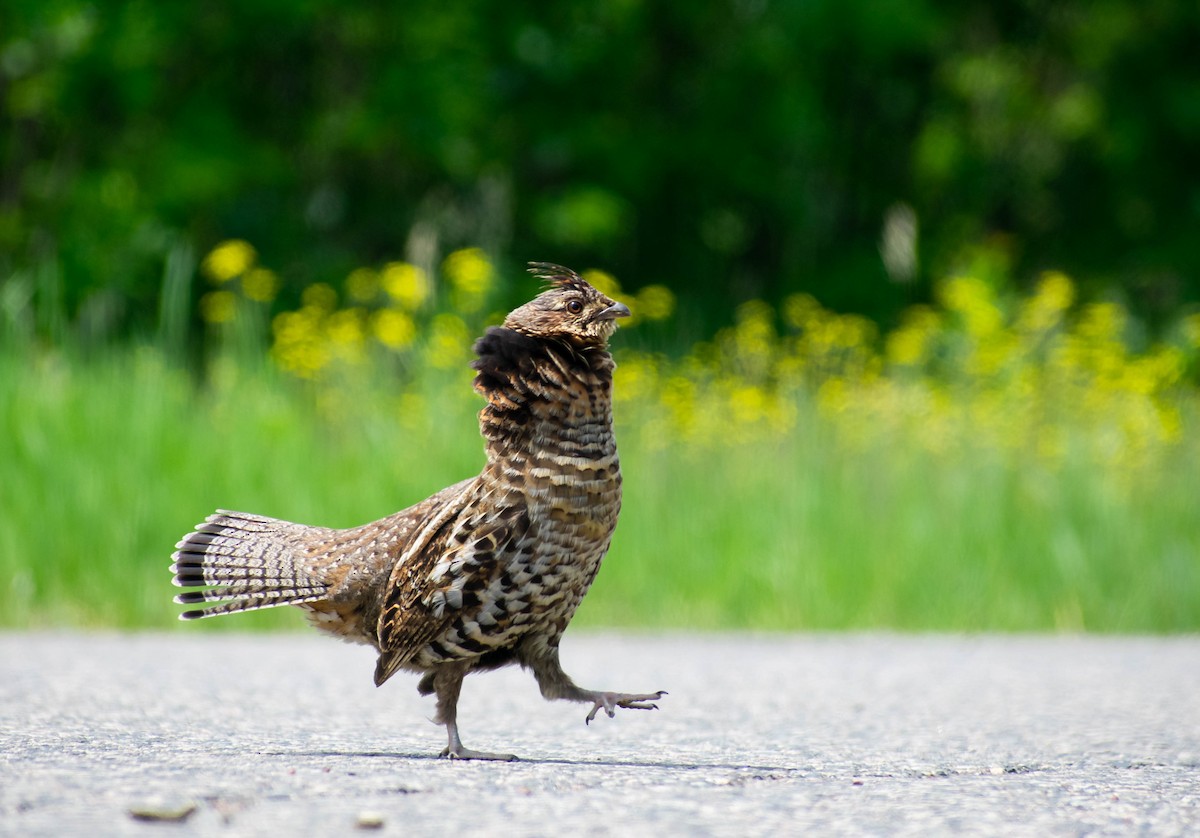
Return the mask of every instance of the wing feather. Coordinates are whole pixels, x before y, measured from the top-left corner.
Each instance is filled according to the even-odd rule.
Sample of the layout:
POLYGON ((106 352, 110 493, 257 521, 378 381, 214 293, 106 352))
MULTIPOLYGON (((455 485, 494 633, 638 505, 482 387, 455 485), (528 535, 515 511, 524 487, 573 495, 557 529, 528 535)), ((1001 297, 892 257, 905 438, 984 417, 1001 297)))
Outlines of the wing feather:
POLYGON ((466 610, 480 607, 479 593, 523 545, 529 530, 529 515, 522 498, 511 495, 498 502, 479 503, 484 488, 478 482, 431 518, 394 569, 379 618, 378 633, 380 655, 374 678, 379 686, 438 637, 466 610))

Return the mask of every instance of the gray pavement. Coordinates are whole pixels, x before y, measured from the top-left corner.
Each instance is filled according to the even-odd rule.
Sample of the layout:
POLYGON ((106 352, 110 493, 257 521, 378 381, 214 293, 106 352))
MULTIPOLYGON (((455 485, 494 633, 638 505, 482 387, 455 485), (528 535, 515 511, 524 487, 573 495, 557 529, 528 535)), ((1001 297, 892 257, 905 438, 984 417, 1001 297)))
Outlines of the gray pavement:
POLYGON ((414 676, 399 675, 381 689, 372 687, 372 651, 308 635, 0 635, 0 833, 18 835, 364 834, 425 835, 696 834, 700 835, 823 834, 1179 835, 1200 833, 1200 638, 670 635, 594 634, 570 630, 563 644, 564 665, 583 686, 625 690, 670 690, 657 712, 626 711, 584 727, 584 706, 542 701, 530 675, 514 668, 467 679, 459 720, 468 747, 518 752, 518 763, 455 763, 432 758, 445 744, 430 699, 417 696, 414 676), (130 812, 167 817, 195 809, 177 822, 138 820, 130 812))

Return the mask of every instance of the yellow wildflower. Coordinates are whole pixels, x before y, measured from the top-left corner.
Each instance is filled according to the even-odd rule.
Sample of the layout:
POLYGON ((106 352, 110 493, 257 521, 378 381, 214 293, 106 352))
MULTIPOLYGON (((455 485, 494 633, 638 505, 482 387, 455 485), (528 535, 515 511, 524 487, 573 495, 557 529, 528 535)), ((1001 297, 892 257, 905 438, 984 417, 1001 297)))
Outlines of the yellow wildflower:
POLYGON ((614 396, 620 401, 634 402, 651 394, 656 391, 658 378, 656 361, 652 356, 640 353, 624 355, 615 373, 614 396))
POLYGON ((1077 333, 1084 338, 1099 342, 1114 340, 1121 336, 1125 327, 1126 315, 1124 309, 1116 303, 1104 302, 1091 304, 1085 307, 1076 329, 1077 333))
POLYGON ((455 314, 443 313, 434 317, 430 325, 430 332, 427 347, 430 362, 433 366, 444 369, 455 367, 465 362, 470 338, 469 331, 464 321, 455 314))
POLYGON ((1021 304, 1017 320, 1017 329, 1026 332, 1040 333, 1046 332, 1058 326, 1062 319, 1063 313, 1069 309, 1074 302, 1075 290, 1071 280, 1064 274, 1054 271, 1048 271, 1043 274, 1034 294, 1021 304))
POLYGON ((277 341, 271 350, 272 357, 281 368, 300 378, 313 379, 329 362, 330 358, 328 349, 325 343, 305 341, 293 343, 282 343, 277 341))
POLYGON ((940 322, 937 313, 926 306, 914 306, 904 313, 902 324, 888 335, 885 341, 885 353, 889 362, 898 365, 921 365, 929 359, 931 348, 939 330, 940 322))
POLYGON ((697 388, 695 381, 681 375, 674 375, 663 384, 661 396, 661 402, 669 411, 677 429, 681 432, 686 434, 690 431, 694 424, 696 414, 697 388))
POLYGON ((734 388, 729 397, 730 414, 735 425, 743 426, 755 424, 760 421, 766 416, 768 399, 766 392, 762 387, 751 385, 741 385, 734 388))
POLYGON ((207 293, 201 299, 199 303, 202 318, 209 323, 216 324, 229 322, 234 319, 236 312, 236 298, 232 292, 225 290, 220 290, 207 293))
POLYGON ((834 344, 843 348, 856 350, 866 348, 877 338, 877 328, 873 322, 867 318, 859 315, 844 315, 837 317, 838 331, 834 344))
POLYGON ((819 303, 809 294, 794 294, 789 296, 784 300, 783 311, 784 320, 791 328, 800 330, 807 329, 822 316, 823 310, 819 303))
POLYGON ((397 350, 403 349, 411 345, 415 339, 417 334, 416 325, 411 316, 405 312, 390 308, 376 311, 371 319, 371 330, 379 342, 392 349, 397 350))
POLYGON ((664 285, 655 284, 644 287, 636 296, 636 300, 631 310, 636 311, 639 316, 649 320, 663 320, 669 318, 675 309, 675 297, 672 291, 664 285))
POLYGON ((984 337, 1003 327, 1003 316, 996 304, 991 287, 984 281, 975 277, 961 276, 951 279, 942 285, 940 292, 941 301, 946 308, 961 314, 968 334, 977 337, 984 337))
POLYGON ((302 304, 326 311, 331 311, 337 306, 337 295, 335 290, 329 285, 325 283, 315 283, 304 290, 301 296, 302 304))
POLYGON ((420 308, 430 296, 431 286, 428 276, 424 270, 410 263, 404 262, 391 262, 384 266, 382 273, 382 284, 389 297, 403 307, 411 311, 420 308))
POLYGON ((275 317, 272 323, 274 339, 270 355, 281 368, 301 378, 312 378, 329 363, 330 355, 324 331, 326 312, 315 306, 306 306, 298 311, 284 312, 275 317))
POLYGON ((1176 407, 1169 405, 1157 405, 1157 416, 1160 425, 1162 440, 1173 443, 1182 440, 1183 421, 1180 411, 1176 407))
POLYGON ((221 242, 205 257, 201 264, 201 269, 213 283, 225 283, 243 274, 251 268, 257 259, 256 251, 248 242, 238 239, 221 242))
POLYGON ((823 382, 817 390, 817 402, 820 409, 828 415, 843 413, 850 407, 850 395, 846 380, 839 377, 831 377, 823 382))
POLYGON ((346 290, 351 299, 360 303, 369 303, 375 300, 379 292, 380 282, 377 272, 370 268, 363 267, 356 269, 350 273, 346 280, 346 290))
POLYGON ((457 250, 449 254, 443 262, 442 270, 453 287, 469 299, 481 298, 490 289, 494 272, 493 267, 482 249, 473 247, 457 250))
POLYGON ((1043 273, 1036 292, 1036 296, 1046 307, 1061 311, 1070 308, 1075 298, 1075 289, 1069 277, 1059 271, 1048 271, 1043 273))
POLYGON ((1176 384, 1182 377, 1186 368, 1186 358, 1183 352, 1174 346, 1159 346, 1152 350, 1148 357, 1155 367, 1161 386, 1165 387, 1176 384))
POLYGON ((341 309, 331 314, 327 322, 327 333, 333 344, 346 345, 360 344, 364 338, 362 310, 355 308, 341 309))
POLYGON ((354 363, 362 362, 365 339, 364 312, 356 307, 332 312, 326 322, 326 332, 330 345, 341 359, 354 363))
POLYGON ((279 278, 273 271, 260 267, 251 268, 243 277, 241 285, 244 295, 249 299, 259 302, 271 302, 277 294, 280 286, 279 278))
POLYGON ((890 363, 898 365, 917 365, 923 363, 926 359, 926 350, 928 343, 927 335, 916 329, 908 328, 899 328, 889 334, 885 344, 885 351, 890 363))
POLYGON ((1189 315, 1183 319, 1182 326, 1184 337, 1193 348, 1200 349, 1200 313, 1189 315))
POLYGON ((751 300, 739 306, 736 313, 735 341, 738 352, 741 356, 761 358, 769 356, 775 335, 773 323, 773 311, 768 304, 760 300, 751 300))

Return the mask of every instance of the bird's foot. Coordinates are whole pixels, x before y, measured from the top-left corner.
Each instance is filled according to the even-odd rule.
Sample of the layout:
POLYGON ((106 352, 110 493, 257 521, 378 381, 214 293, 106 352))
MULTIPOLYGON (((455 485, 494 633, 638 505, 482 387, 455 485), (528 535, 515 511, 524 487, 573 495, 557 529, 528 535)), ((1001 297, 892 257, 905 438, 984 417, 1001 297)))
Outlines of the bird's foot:
POLYGON ((486 752, 473 750, 460 745, 456 748, 447 747, 438 755, 442 758, 469 760, 510 761, 517 761, 518 757, 514 754, 486 752))
POLYGON ((594 701, 594 705, 585 720, 585 724, 589 724, 602 708, 610 718, 614 717, 616 708, 651 710, 657 709, 657 704, 653 703, 666 695, 666 690, 648 694, 630 694, 611 692, 595 692, 589 696, 594 701))

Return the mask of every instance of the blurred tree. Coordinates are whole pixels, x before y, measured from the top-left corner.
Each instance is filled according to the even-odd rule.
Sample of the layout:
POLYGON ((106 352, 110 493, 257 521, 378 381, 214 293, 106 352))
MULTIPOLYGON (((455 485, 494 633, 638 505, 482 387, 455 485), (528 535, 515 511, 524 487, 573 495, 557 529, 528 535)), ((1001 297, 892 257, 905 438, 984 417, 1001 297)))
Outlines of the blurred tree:
POLYGON ((928 297, 930 279, 978 262, 980 248, 1021 278, 1053 265, 1085 279, 1093 293, 1116 289, 1140 312, 1157 317, 1200 296, 1200 250, 1192 244, 1200 215, 1200 182, 1190 176, 1200 135, 1200 7, 1164 0, 1043 3, 737 0, 710 4, 515 0, 344 4, 327 0, 153 3, 144 0, 3 0, 0 17, 0 315, 54 338, 69 320, 85 333, 120 334, 153 326, 164 278, 184 276, 187 259, 232 236, 250 240, 288 284, 285 300, 313 281, 339 283, 355 266, 403 257, 430 268, 452 247, 478 244, 514 266, 530 258, 604 267, 632 288, 659 282, 674 288, 694 337, 729 319, 735 302, 805 290, 830 306, 887 320, 907 302, 928 297))

